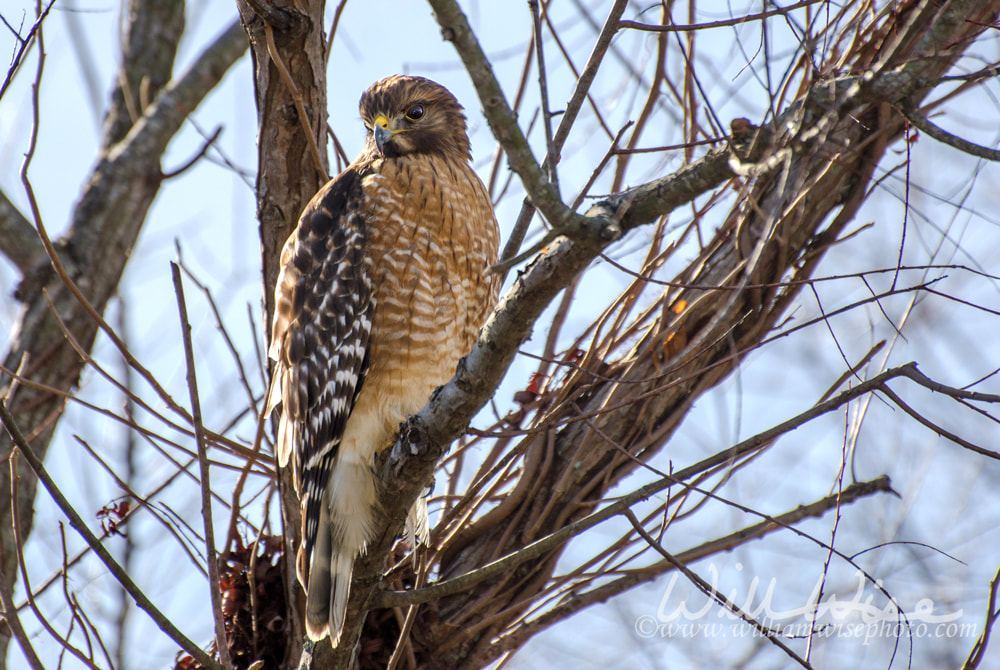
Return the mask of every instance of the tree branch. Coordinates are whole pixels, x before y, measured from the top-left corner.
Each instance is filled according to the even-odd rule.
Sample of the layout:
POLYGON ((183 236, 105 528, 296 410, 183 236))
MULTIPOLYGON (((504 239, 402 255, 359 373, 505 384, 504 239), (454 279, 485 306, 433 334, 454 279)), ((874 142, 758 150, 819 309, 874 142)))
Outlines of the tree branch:
POLYGON ((476 89, 486 117, 493 134, 503 147, 512 168, 519 177, 532 202, 553 227, 561 231, 570 229, 582 224, 581 218, 565 205, 560 198, 557 190, 543 172, 518 124, 516 113, 510 107, 499 84, 494 75, 491 64, 482 49, 464 14, 454 0, 428 0, 441 27, 443 39, 453 43, 476 89))
POLYGON ((135 599, 137 606, 146 611, 159 627, 179 645, 194 657, 204 666, 213 670, 224 670, 222 666, 213 660, 197 645, 185 636, 145 595, 126 572, 117 563, 107 549, 93 533, 62 493, 48 474, 40 458, 29 444, 15 421, 5 402, 0 399, 0 417, 13 443, 26 459, 35 475, 67 518, 72 526, 95 552, 122 587, 135 599))
MULTIPOLYGON (((401 591, 382 590, 374 605, 379 608, 398 607, 429 602, 460 593, 485 580, 502 574, 528 561, 538 559, 577 536, 608 519, 625 513, 633 505, 649 498, 654 493, 644 497, 635 492, 613 503, 615 511, 609 514, 605 509, 594 513, 495 561, 462 575, 421 588, 401 591)), ((836 494, 710 542, 678 555, 679 559, 686 563, 724 551, 728 551, 750 539, 758 539, 774 531, 808 517, 818 517, 839 503, 836 494)), ((891 492, 889 477, 883 476, 871 481, 852 484, 839 495, 840 505, 879 492, 891 492)), ((717 467, 717 457, 713 456, 652 484, 666 488, 673 484, 684 485, 683 480, 717 467)), ((852 394, 840 394, 823 413, 829 412, 858 396, 852 394)), ((758 434, 732 448, 739 450, 742 445, 751 444, 755 445, 749 452, 768 442, 758 434)), ((802 422, 784 431, 788 432, 820 415, 816 414, 805 418, 795 417, 802 422)), ((869 387, 867 393, 878 389, 878 383, 869 387)), ((891 376, 906 376, 901 370, 891 376)), ((775 439, 784 433, 779 433, 769 439, 775 439)))
POLYGON ((226 632, 222 603, 222 586, 220 582, 213 520, 210 469, 201 410, 190 325, 179 266, 172 262, 171 268, 181 325, 187 375, 187 382, 196 437, 200 477, 201 501, 201 513, 203 521, 207 568, 211 607, 215 626, 216 645, 222 665, 228 668, 232 666, 226 632))
POLYGON ((22 275, 26 275, 33 270, 36 266, 45 256, 45 252, 39 239, 37 232, 31 224, 11 202, 4 192, 0 191, 0 251, 18 268, 22 275))
POLYGON ((965 153, 992 161, 1000 161, 1000 150, 988 148, 972 142, 946 131, 933 123, 914 106, 903 102, 897 107, 910 123, 922 132, 936 140, 965 153))
MULTIPOLYGON (((883 476, 870 481, 856 483, 845 489, 839 496, 835 494, 723 537, 682 552, 676 555, 677 560, 685 564, 691 563, 733 548, 752 539, 760 539, 774 532, 790 526, 808 517, 820 517, 827 511, 879 492, 893 493, 888 477, 883 476)), ((491 656, 495 658, 506 652, 517 649, 534 635, 586 608, 632 589, 639 585, 653 581, 675 569, 675 564, 663 561, 638 572, 623 576, 585 592, 574 595, 532 620, 522 623, 515 632, 504 636, 491 647, 491 656)))

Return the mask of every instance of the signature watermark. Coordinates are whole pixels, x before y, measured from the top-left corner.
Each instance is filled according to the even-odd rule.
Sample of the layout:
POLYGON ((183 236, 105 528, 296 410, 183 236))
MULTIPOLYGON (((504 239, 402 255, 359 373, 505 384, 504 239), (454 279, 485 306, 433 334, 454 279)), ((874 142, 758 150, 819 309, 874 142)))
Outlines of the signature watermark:
MULTIPOLYGON (((777 580, 772 578, 764 587, 758 577, 752 578, 745 596, 733 591, 727 599, 759 624, 760 628, 746 624, 738 614, 717 604, 714 599, 705 598, 702 606, 691 610, 688 600, 674 596, 674 588, 681 576, 675 572, 666 586, 655 614, 643 614, 636 618, 634 628, 639 638, 750 637, 777 635, 788 638, 831 637, 859 639, 866 645, 877 639, 909 637, 914 638, 962 638, 978 636, 978 624, 960 622, 964 610, 936 611, 932 599, 922 598, 909 610, 903 609, 877 589, 864 593, 871 584, 859 570, 856 588, 849 594, 821 593, 822 579, 818 579, 803 606, 780 610, 773 605, 777 580), (881 607, 875 599, 886 602, 881 607)), ((709 565, 710 584, 717 594, 718 572, 714 565, 709 565)))

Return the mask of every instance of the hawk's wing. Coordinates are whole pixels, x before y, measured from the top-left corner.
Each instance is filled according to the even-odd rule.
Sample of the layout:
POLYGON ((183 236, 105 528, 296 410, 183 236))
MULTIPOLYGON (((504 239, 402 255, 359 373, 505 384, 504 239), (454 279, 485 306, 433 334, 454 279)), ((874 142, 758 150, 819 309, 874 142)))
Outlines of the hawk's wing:
POLYGON ((370 275, 364 263, 366 239, 361 175, 350 167, 328 183, 311 200, 282 250, 280 271, 275 292, 275 308, 269 357, 276 361, 266 411, 282 403, 276 450, 278 463, 283 467, 292 459, 303 509, 303 539, 306 557, 310 557, 317 530, 320 503, 353 403, 364 381, 367 364, 366 354, 375 306, 370 275))

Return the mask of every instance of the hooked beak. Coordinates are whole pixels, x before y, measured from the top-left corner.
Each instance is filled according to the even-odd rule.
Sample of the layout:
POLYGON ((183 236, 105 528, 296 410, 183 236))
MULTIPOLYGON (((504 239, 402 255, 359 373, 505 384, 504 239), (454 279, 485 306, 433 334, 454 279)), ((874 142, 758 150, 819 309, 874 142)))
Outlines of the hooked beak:
POLYGON ((389 128, 389 120, 383 115, 378 115, 373 123, 373 136, 378 151, 381 155, 385 156, 384 147, 385 143, 397 132, 389 128))

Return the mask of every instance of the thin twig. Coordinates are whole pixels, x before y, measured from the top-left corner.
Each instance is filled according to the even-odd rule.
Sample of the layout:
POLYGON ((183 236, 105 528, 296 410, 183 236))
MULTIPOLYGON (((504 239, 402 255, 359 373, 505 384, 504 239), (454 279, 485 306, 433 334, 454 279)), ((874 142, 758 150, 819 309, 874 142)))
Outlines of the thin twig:
POLYGON ((827 0, 799 0, 801 1, 785 7, 781 7, 754 14, 710 22, 684 25, 677 24, 659 25, 648 24, 627 20, 619 21, 619 29, 628 29, 651 32, 686 32, 721 27, 727 27, 768 18, 777 15, 783 15, 794 10, 821 2, 825 2, 827 0))
POLYGON ((988 593, 986 615, 981 635, 979 636, 961 670, 976 670, 982 661, 990 640, 992 629, 1000 617, 1000 610, 996 609, 997 598, 1000 587, 1000 567, 990 584, 989 595, 988 593))
POLYGON ((181 324, 187 372, 187 382, 198 451, 202 505, 201 509, 204 525, 208 577, 215 628, 216 642, 222 664, 226 667, 232 667, 229 651, 222 608, 216 549, 212 516, 212 499, 208 458, 197 381, 191 334, 179 265, 171 261, 171 270, 181 324))
POLYGON ((274 40, 273 30, 269 24, 265 21, 264 28, 268 52, 289 92, 295 106, 316 170, 322 177, 324 181, 329 178, 314 134, 309 124, 309 118, 306 113, 302 97, 281 57, 274 40))
POLYGON ((807 660, 801 658, 789 647, 783 642, 775 632, 755 619, 748 613, 724 595, 719 593, 716 589, 675 557, 668 552, 646 531, 630 509, 625 509, 624 514, 631 524, 634 530, 646 541, 648 545, 659 553, 703 593, 737 616, 764 636, 773 644, 783 651, 801 666, 807 668, 811 667, 807 660))
POLYGON ((8 579, 3 567, 4 563, 2 552, 2 545, 0 545, 0 603, 3 609, 3 618, 20 648, 32 670, 45 670, 35 651, 22 625, 16 608, 13 603, 11 587, 12 580, 8 579))
POLYGON ((547 171, 547 176, 557 193, 559 189, 558 174, 556 167, 558 151, 554 145, 552 126, 552 112, 549 104, 548 89, 548 83, 544 53, 544 38, 542 32, 542 24, 540 13, 539 0, 529 0, 528 4, 531 12, 538 73, 538 78, 541 106, 542 122, 546 143, 547 151, 543 163, 543 169, 547 171))
POLYGON ((341 17, 343 11, 347 3, 347 0, 340 0, 336 7, 329 31, 326 43, 325 60, 328 66, 333 43, 341 17))
POLYGON ((206 139, 201 148, 194 156, 179 167, 174 170, 166 172, 162 174, 162 179, 166 180, 178 176, 193 166, 196 162, 202 158, 213 145, 221 134, 223 128, 219 125, 211 136, 206 139))
POLYGON ((31 584, 23 552, 25 543, 21 530, 20 515, 17 486, 18 479, 16 463, 17 451, 12 451, 8 459, 11 487, 11 504, 14 544, 20 573, 27 597, 30 609, 46 631, 58 644, 64 652, 67 651, 88 667, 98 670, 89 657, 70 643, 68 639, 58 633, 44 615, 32 596, 31 584))
POLYGON ((941 128, 932 122, 913 105, 908 103, 901 103, 897 107, 907 120, 922 132, 936 140, 965 153, 992 161, 1000 161, 1000 150, 990 148, 974 143, 941 128))
POLYGON ((13 58, 2 85, 0 85, 0 100, 8 89, 26 54, 27 49, 29 49, 34 42, 35 35, 40 35, 42 25, 49 13, 56 0, 50 0, 43 10, 39 14, 35 22, 29 31, 27 37, 22 38, 18 35, 19 46, 13 58))
MULTIPOLYGON (((396 646, 386 666, 386 670, 394 670, 402 657, 404 649, 410 648, 409 635, 416 617, 418 606, 417 604, 412 604, 407 608, 407 612, 401 628, 396 646)), ((417 571, 417 580, 415 583, 415 588, 420 588, 426 580, 426 565, 427 559, 426 552, 421 552, 419 569, 417 571)))
POLYGON ((115 578, 135 600, 138 607, 144 610, 163 631, 201 664, 210 670, 225 670, 222 665, 215 661, 197 645, 183 634, 149 599, 115 560, 107 549, 92 532, 50 477, 43 464, 26 440, 4 402, 0 401, 0 418, 11 437, 13 442, 28 461, 29 465, 61 511, 67 516, 71 525, 95 552, 115 578))
POLYGON ((93 660, 93 649, 89 639, 92 634, 96 640, 110 669, 114 670, 115 665, 112 661, 98 629, 80 605, 76 595, 69 591, 69 576, 68 553, 66 539, 65 524, 60 520, 59 527, 63 569, 62 574, 63 596, 68 608, 71 612, 74 620, 78 621, 87 640, 90 651, 90 659, 93 660))

